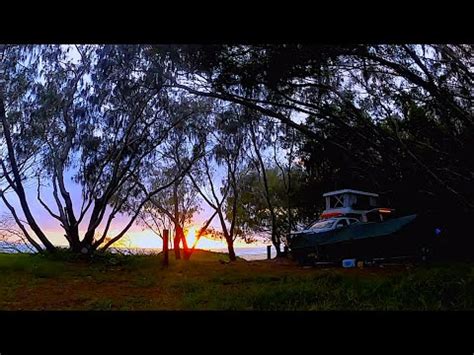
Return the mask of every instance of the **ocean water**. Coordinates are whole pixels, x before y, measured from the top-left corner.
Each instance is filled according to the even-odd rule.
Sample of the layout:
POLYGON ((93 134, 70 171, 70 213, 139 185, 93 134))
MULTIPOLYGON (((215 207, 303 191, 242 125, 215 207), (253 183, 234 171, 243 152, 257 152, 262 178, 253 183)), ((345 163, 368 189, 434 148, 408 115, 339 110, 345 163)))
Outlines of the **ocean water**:
POLYGON ((26 245, 18 243, 11 243, 3 241, 0 241, 0 252, 5 253, 16 253, 20 252, 23 253, 29 253, 34 251, 32 249, 27 247, 26 245))
MULTIPOLYGON (((246 260, 263 260, 267 258, 267 250, 266 246, 261 246, 259 247, 253 247, 235 248, 235 252, 237 256, 242 258, 246 260)), ((218 249, 209 249, 212 251, 227 253, 227 249, 223 248, 218 249)), ((271 256, 272 258, 276 256, 276 251, 272 246, 271 251, 271 256)))
MULTIPOLYGON (((267 258, 267 250, 266 246, 258 246, 256 247, 251 247, 235 248, 236 255, 246 260, 263 260, 267 258)), ((13 244, 4 242, 0 242, 0 252, 5 253, 11 253, 22 252, 27 253, 32 251, 25 246, 20 244, 13 244)), ((161 252, 161 249, 157 248, 134 248, 127 250, 127 252, 134 253, 153 254, 161 252)), ((214 251, 216 252, 227 253, 227 248, 219 248, 217 249, 203 249, 206 250, 214 251)), ((272 246, 271 251, 271 256, 272 258, 276 256, 275 250, 272 246)))
MULTIPOLYGON (((236 247, 235 250, 236 255, 246 260, 263 260, 267 258, 267 250, 266 246, 260 246, 258 247, 242 247, 240 248, 236 247)), ((133 254, 134 252, 144 254, 156 254, 162 251, 160 248, 134 248, 127 251, 133 254)), ((203 248, 199 250, 207 250, 222 253, 226 253, 228 252, 226 248, 213 248, 209 249, 203 248)), ((272 258, 276 256, 276 252, 274 248, 272 248, 271 253, 272 258)))

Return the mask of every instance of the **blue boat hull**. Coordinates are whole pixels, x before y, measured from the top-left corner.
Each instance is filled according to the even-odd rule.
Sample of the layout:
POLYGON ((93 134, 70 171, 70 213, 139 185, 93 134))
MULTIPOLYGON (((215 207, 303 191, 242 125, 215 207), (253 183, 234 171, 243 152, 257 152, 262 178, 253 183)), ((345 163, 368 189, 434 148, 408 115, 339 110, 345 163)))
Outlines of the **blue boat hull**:
POLYGON ((340 230, 318 233, 297 235, 289 240, 288 244, 291 254, 301 262, 308 259, 320 261, 339 261, 346 258, 355 258, 359 260, 368 260, 376 258, 386 258, 406 256, 420 256, 432 249, 434 240, 433 229, 414 215, 410 215, 378 223, 362 223, 352 225, 340 230))

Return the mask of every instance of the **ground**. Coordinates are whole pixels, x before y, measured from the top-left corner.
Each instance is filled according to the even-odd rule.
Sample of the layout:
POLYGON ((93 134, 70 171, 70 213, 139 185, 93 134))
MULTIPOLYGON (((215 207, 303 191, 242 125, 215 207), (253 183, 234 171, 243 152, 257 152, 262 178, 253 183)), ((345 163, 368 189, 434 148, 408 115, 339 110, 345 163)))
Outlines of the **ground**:
POLYGON ((229 264, 225 254, 197 251, 189 261, 170 259, 170 266, 163 269, 161 256, 108 256, 89 261, 58 257, 53 258, 39 255, 0 254, 0 310, 451 310, 474 309, 474 264, 463 262, 428 265, 414 267, 398 266, 376 267, 357 269, 300 267, 290 261, 246 261, 241 259, 229 264))

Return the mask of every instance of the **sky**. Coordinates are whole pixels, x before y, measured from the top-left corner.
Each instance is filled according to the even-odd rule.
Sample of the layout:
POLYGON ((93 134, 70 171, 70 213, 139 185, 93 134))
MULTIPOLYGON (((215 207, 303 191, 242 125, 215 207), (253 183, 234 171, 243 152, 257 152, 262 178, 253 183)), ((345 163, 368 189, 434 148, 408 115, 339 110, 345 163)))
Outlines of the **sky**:
MULTIPOLYGON (((32 212, 41 228, 54 244, 59 245, 67 245, 67 241, 64 237, 64 233, 57 220, 50 216, 43 206, 37 201, 37 181, 31 179, 25 185, 26 194, 32 212)), ((144 248, 161 248, 162 244, 161 239, 151 231, 146 229, 142 226, 135 223, 129 230, 127 234, 133 246, 144 248)), ((81 192, 81 186, 71 180, 73 172, 70 171, 65 174, 66 185, 71 195, 74 205, 74 209, 77 217, 80 210, 82 201, 81 192)), ((208 206, 206 202, 201 201, 201 209, 195 216, 192 225, 197 229, 211 216, 214 211, 208 206)), ((129 221, 131 217, 124 215, 118 215, 113 222, 108 236, 112 237, 119 233, 129 221)), ((44 186, 41 190, 42 200, 56 212, 56 205, 53 198, 51 186, 44 186)), ((202 238, 197 246, 201 248, 225 248, 226 244, 222 241, 218 241, 202 238)), ((18 200, 13 192, 10 191, 5 194, 10 203, 13 205, 19 215, 23 216, 18 200)), ((92 209, 90 208, 80 226, 80 234, 83 236, 88 223, 88 218, 92 209)), ((71 50, 69 54, 72 60, 74 61, 79 59, 79 55, 74 46, 70 46, 71 50)), ((214 218, 210 226, 221 231, 220 223, 218 218, 214 218)), ((296 114, 291 117, 295 122, 303 122, 305 115, 296 114)), ((10 213, 4 204, 0 200, 0 215, 10 213)), ((236 241, 235 247, 253 247, 257 245, 249 245, 242 242, 236 241)), ((108 215, 106 215, 101 226, 97 229, 102 231, 108 215)), ((220 173, 216 175, 216 187, 221 179, 220 173)), ((256 244, 259 245, 266 245, 269 241, 263 241, 256 244)), ((188 242, 192 245, 192 236, 188 242)))
MULTIPOLYGON (((64 237, 64 233, 57 220, 53 218, 37 200, 37 181, 34 179, 29 179, 25 184, 25 189, 30 208, 38 223, 44 232, 54 244, 59 245, 67 246, 67 242, 64 237)), ((136 223, 129 230, 126 235, 132 246, 140 248, 162 248, 162 240, 156 234, 140 225, 136 223)), ((66 186, 71 196, 74 206, 75 215, 78 216, 82 203, 81 186, 73 181, 73 171, 66 171, 65 176, 66 186)), ((201 197, 200 211, 194 217, 191 226, 197 229, 211 216, 214 211, 201 197)), ((48 185, 49 181, 42 181, 41 197, 50 208, 56 213, 57 211, 52 192, 52 188, 48 185)), ((117 215, 112 224, 110 229, 109 236, 112 237, 118 234, 126 225, 129 221, 130 217, 126 215, 117 215)), ((226 245, 224 241, 211 240, 207 238, 202 238, 197 245, 198 248, 211 249, 225 248, 226 245)), ((15 194, 11 190, 5 194, 10 203, 13 205, 19 215, 23 216, 19 202, 15 194)), ((234 247, 253 247, 267 245, 269 244, 268 240, 264 240, 251 244, 247 244, 237 240, 234 247)), ((80 225, 80 235, 83 236, 88 223, 92 207, 91 207, 80 225)), ((221 230, 219 219, 215 217, 210 226, 218 230, 221 230)), ((11 214, 1 200, 0 203, 0 215, 5 214, 11 214)), ((222 174, 218 170, 214 180, 217 187, 222 179, 222 174)), ((107 213, 97 231, 102 231, 108 216, 107 213)), ((298 116, 293 119, 300 122, 304 117, 298 116)), ((192 245, 193 240, 189 237, 188 244, 192 245)))
MULTIPOLYGON (((57 220, 53 218, 37 200, 37 181, 34 179, 29 179, 24 185, 29 205, 33 215, 43 231, 54 245, 67 246, 67 242, 64 236, 64 232, 57 220)), ((139 248, 162 248, 162 240, 156 234, 135 222, 126 234, 126 245, 139 248)), ((73 171, 67 171, 65 175, 66 187, 70 193, 74 206, 74 210, 77 218, 82 204, 81 186, 72 180, 73 171)), ((194 216, 193 221, 189 226, 192 230, 199 229, 202 224, 211 216, 214 211, 201 198, 201 210, 194 216)), ((113 221, 108 236, 112 237, 118 234, 127 224, 131 220, 129 215, 119 214, 113 221)), ((48 182, 42 182, 41 193, 42 200, 57 214, 57 209, 54 200, 51 187, 46 185, 48 182)), ((213 240, 203 237, 198 242, 197 247, 205 249, 215 249, 226 248, 225 241, 213 240)), ((21 218, 23 215, 19 202, 14 192, 10 190, 4 195, 13 206, 21 218)), ((80 225, 80 235, 83 236, 87 227, 93 206, 92 205, 80 225)), ((264 241, 252 244, 247 244, 237 240, 234 247, 252 247, 266 245, 269 243, 264 241)), ((10 215, 9 211, 2 201, 0 201, 0 215, 10 215)), ((221 231, 220 223, 216 216, 210 226, 221 231)), ((108 213, 104 216, 103 223, 99 226, 98 231, 102 231, 107 220, 108 213)), ((188 244, 191 246, 194 240, 191 234, 188 239, 188 244)), ((218 174, 215 181, 219 181, 221 178, 218 174)))

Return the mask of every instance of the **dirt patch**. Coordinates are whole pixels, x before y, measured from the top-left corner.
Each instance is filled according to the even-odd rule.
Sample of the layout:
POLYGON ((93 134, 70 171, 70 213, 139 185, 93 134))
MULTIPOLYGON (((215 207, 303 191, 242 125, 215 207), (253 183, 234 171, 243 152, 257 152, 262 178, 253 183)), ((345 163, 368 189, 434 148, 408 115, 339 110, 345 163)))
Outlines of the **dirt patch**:
POLYGON ((39 310, 58 310, 103 309, 136 309, 147 308, 156 303, 162 304, 164 302, 166 307, 173 307, 173 297, 167 297, 160 286, 143 287, 137 286, 136 280, 132 278, 128 279, 114 279, 103 281, 96 280, 91 276, 80 279, 72 279, 68 280, 58 279, 47 279, 38 281, 34 286, 30 285, 22 285, 17 288, 13 298, 14 302, 9 302, 8 308, 20 310, 24 309, 39 310))

